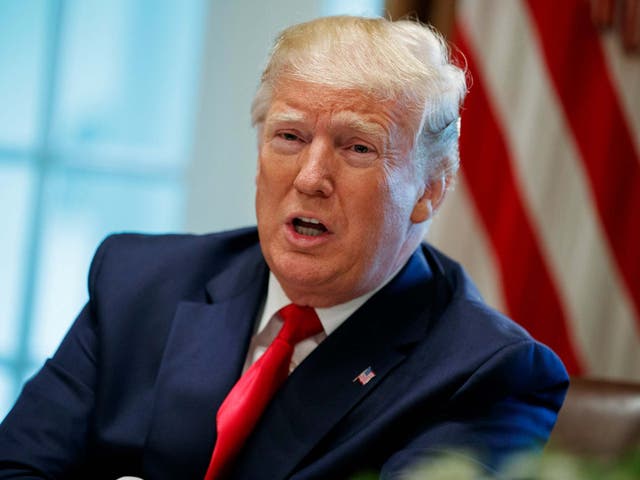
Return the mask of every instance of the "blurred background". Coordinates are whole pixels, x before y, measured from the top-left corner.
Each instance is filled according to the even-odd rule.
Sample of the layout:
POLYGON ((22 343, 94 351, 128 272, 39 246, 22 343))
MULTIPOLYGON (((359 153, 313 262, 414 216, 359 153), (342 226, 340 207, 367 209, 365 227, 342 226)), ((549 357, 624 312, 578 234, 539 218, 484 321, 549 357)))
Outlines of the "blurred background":
POLYGON ((310 0, 233 1, 205 0, 0 0, 0 214, 4 224, 0 229, 0 418, 4 417, 24 383, 52 353, 87 298, 85 275, 99 241, 111 232, 206 232, 253 224, 255 136, 250 126, 249 108, 265 58, 277 32, 291 24, 330 14, 413 16, 434 23, 456 43, 455 55, 468 67, 473 85, 463 114, 462 171, 458 183, 433 226, 431 240, 471 270, 488 302, 509 314, 559 353, 572 373, 640 380, 640 93, 640 1, 462 0, 458 1, 310 0))

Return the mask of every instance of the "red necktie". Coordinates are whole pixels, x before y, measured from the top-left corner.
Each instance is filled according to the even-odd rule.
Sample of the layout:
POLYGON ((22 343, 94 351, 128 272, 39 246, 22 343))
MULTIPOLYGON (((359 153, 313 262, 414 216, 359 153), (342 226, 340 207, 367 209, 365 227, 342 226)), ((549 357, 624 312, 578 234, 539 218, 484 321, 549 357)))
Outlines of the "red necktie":
POLYGON ((285 324, 265 352, 245 373, 233 387, 218 410, 216 418, 217 426, 217 438, 214 451, 204 480, 212 480, 220 478, 226 468, 230 465, 258 420, 273 395, 287 377, 294 348, 297 343, 322 331, 322 326, 313 308, 291 304, 278 311, 285 324))

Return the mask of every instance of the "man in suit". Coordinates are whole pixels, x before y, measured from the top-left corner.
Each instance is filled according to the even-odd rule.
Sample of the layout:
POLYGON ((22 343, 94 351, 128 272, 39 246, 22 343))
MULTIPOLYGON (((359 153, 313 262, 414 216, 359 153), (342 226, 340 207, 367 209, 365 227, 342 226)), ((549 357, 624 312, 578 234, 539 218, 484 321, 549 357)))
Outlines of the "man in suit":
POLYGON ((257 228, 203 236, 116 235, 107 239, 96 252, 89 276, 90 298, 53 358, 27 383, 17 403, 0 428, 0 478, 114 478, 130 474, 149 479, 276 479, 347 478, 363 470, 379 471, 383 478, 393 478, 442 450, 467 451, 493 470, 514 452, 540 447, 549 435, 568 384, 559 358, 508 319, 486 306, 460 266, 421 241, 453 178, 458 164, 459 109, 466 91, 465 73, 451 63, 444 42, 430 29, 410 21, 333 17, 291 27, 279 36, 251 108, 259 145, 256 204, 257 228), (286 309, 294 308, 299 322, 318 327, 293 340, 282 337, 291 324, 286 309), (265 379, 275 357, 285 362, 285 374, 265 379))

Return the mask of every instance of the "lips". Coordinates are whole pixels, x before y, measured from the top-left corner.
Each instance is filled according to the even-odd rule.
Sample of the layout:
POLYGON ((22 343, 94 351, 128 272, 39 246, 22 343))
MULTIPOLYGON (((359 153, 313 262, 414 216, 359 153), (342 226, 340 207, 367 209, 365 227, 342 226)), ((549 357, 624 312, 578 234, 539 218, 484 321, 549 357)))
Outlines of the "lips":
POLYGON ((309 217, 303 217, 302 216, 293 218, 291 223, 295 232, 301 235, 307 236, 316 237, 328 232, 328 230, 322 222, 315 218, 309 217))

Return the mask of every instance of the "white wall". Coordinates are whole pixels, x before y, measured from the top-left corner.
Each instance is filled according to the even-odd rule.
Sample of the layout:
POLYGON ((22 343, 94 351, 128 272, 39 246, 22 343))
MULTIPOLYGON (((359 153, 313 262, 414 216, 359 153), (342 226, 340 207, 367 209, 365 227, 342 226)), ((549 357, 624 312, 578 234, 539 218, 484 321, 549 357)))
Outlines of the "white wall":
POLYGON ((187 211, 186 230, 194 232, 204 232, 231 228, 255 223, 253 207, 256 144, 254 132, 250 125, 250 104, 269 50, 277 33, 289 25, 314 18, 322 13, 322 0, 273 0, 268 2, 244 1, 225 2, 212 0, 210 4, 200 98, 195 133, 193 158, 187 179, 187 211))

